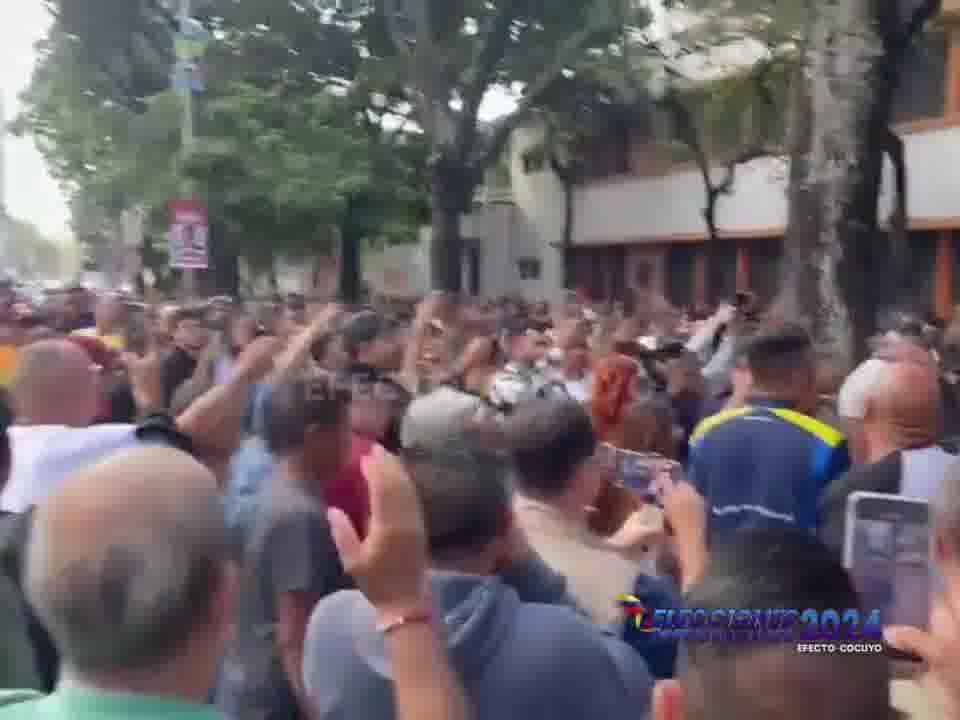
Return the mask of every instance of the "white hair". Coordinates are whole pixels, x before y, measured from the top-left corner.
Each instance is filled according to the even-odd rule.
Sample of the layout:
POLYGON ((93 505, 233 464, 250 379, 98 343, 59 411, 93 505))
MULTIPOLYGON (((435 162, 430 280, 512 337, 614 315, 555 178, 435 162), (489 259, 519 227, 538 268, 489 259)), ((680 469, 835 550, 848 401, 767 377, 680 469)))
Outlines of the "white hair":
POLYGON ((894 363, 877 358, 870 358, 859 365, 846 379, 840 389, 837 400, 837 409, 841 417, 856 420, 863 420, 866 416, 869 405, 877 395, 880 389, 890 382, 891 376, 894 369, 894 363))

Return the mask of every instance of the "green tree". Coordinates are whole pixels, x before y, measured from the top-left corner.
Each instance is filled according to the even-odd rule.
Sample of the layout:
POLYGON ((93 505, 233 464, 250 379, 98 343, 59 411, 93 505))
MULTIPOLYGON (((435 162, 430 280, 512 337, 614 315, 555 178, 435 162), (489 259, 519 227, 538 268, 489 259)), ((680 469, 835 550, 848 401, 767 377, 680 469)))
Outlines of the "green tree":
POLYGON ((649 20, 645 10, 622 0, 582 0, 560 3, 537 0, 406 0, 401 8, 399 0, 380 0, 367 37, 373 61, 386 60, 395 70, 417 122, 427 135, 430 146, 430 179, 432 211, 431 282, 435 288, 459 290, 461 278, 461 216, 471 208, 474 193, 484 174, 499 158, 511 133, 539 103, 558 79, 575 72, 578 65, 605 51, 611 41, 622 34, 625 26, 643 26, 649 20), (480 118, 480 107, 491 88, 522 88, 517 108, 487 125, 480 118), (377 19, 382 21, 389 46, 375 32, 377 19))
POLYGON ((893 256, 877 245, 882 236, 878 224, 878 201, 885 152, 889 154, 898 168, 898 210, 901 227, 906 215, 906 174, 901 141, 890 128, 893 102, 907 56, 941 8, 941 0, 870 2, 863 0, 831 0, 820 3, 805 3, 810 16, 802 52, 803 72, 796 87, 789 191, 790 207, 784 283, 789 301, 796 313, 810 320, 815 338, 819 346, 850 363, 867 354, 867 341, 877 328, 877 314, 893 289, 888 279, 890 266, 903 261, 902 249, 895 246, 893 256))
POLYGON ((126 207, 141 206, 148 211, 146 260, 165 260, 166 203, 175 196, 184 174, 192 178, 211 209, 213 255, 238 255, 265 269, 280 255, 299 256, 327 249, 339 229, 345 255, 356 256, 359 244, 342 238, 413 238, 412 224, 423 217, 423 143, 406 131, 398 133, 389 112, 371 111, 370 87, 354 80, 361 57, 354 29, 316 3, 300 5, 263 0, 240 3, 218 0, 196 3, 198 16, 216 36, 207 59, 209 89, 199 104, 198 147, 188 166, 180 166, 180 100, 167 91, 176 21, 162 0, 47 0, 55 19, 16 125, 18 132, 32 134, 71 199, 78 235, 94 243, 126 207), (358 220, 345 222, 343 208, 349 206, 358 220))

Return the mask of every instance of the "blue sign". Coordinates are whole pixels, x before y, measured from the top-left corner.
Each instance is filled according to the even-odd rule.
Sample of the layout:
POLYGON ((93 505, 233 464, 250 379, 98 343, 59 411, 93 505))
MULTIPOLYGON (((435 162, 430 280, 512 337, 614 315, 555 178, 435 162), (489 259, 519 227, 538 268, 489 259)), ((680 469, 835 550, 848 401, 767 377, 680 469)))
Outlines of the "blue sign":
POLYGON ((206 91, 206 75, 205 68, 199 63, 195 63, 178 62, 174 69, 172 77, 172 85, 173 89, 178 95, 183 96, 190 94, 198 94, 206 91))

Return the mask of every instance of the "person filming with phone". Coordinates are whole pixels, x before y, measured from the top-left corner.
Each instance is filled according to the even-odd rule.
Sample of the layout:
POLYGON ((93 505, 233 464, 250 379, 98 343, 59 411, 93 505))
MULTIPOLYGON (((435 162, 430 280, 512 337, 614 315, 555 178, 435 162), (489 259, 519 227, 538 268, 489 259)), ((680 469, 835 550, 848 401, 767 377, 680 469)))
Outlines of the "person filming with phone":
POLYGON ((936 369, 933 365, 909 361, 893 362, 877 359, 871 382, 864 390, 864 416, 859 429, 865 452, 865 464, 856 467, 828 487, 821 506, 822 524, 820 534, 825 543, 836 551, 842 547, 847 499, 854 492, 870 492, 898 495, 930 501, 935 498, 945 471, 957 459, 937 445, 938 419, 940 405, 936 369))

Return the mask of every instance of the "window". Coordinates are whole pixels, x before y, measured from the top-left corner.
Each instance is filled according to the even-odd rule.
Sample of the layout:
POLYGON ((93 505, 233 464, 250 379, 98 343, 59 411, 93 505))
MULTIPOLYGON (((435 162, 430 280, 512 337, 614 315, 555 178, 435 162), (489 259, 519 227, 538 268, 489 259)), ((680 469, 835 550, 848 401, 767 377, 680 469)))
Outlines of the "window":
POLYGON ((717 244, 711 248, 709 239, 704 248, 709 263, 708 272, 708 299, 713 304, 717 304, 722 301, 731 302, 736 294, 737 253, 737 242, 726 240, 713 241, 717 244))
POLYGON ((517 260, 517 266, 520 278, 523 280, 535 280, 540 278, 541 270, 541 263, 539 259, 535 258, 522 258, 517 260))
POLYGON ((750 265, 750 288, 763 304, 772 301, 780 289, 780 280, 781 262, 784 250, 784 243, 782 238, 765 238, 750 241, 747 246, 750 265))
POLYGON ((929 307, 934 296, 938 233, 934 231, 910 232, 908 240, 907 274, 905 279, 909 301, 914 307, 921 308, 929 307))
POLYGON ((526 174, 533 174, 543 172, 546 166, 546 151, 542 148, 535 148, 524 153, 522 157, 523 171, 526 174))
POLYGON ((694 304, 694 283, 695 261, 697 246, 684 244, 669 246, 667 253, 667 260, 666 285, 668 298, 673 305, 679 307, 688 306, 694 304))
POLYGON ((945 108, 947 55, 948 51, 948 33, 935 29, 927 32, 910 50, 901 72, 901 79, 894 100, 893 117, 895 122, 905 122, 943 116, 945 108))

